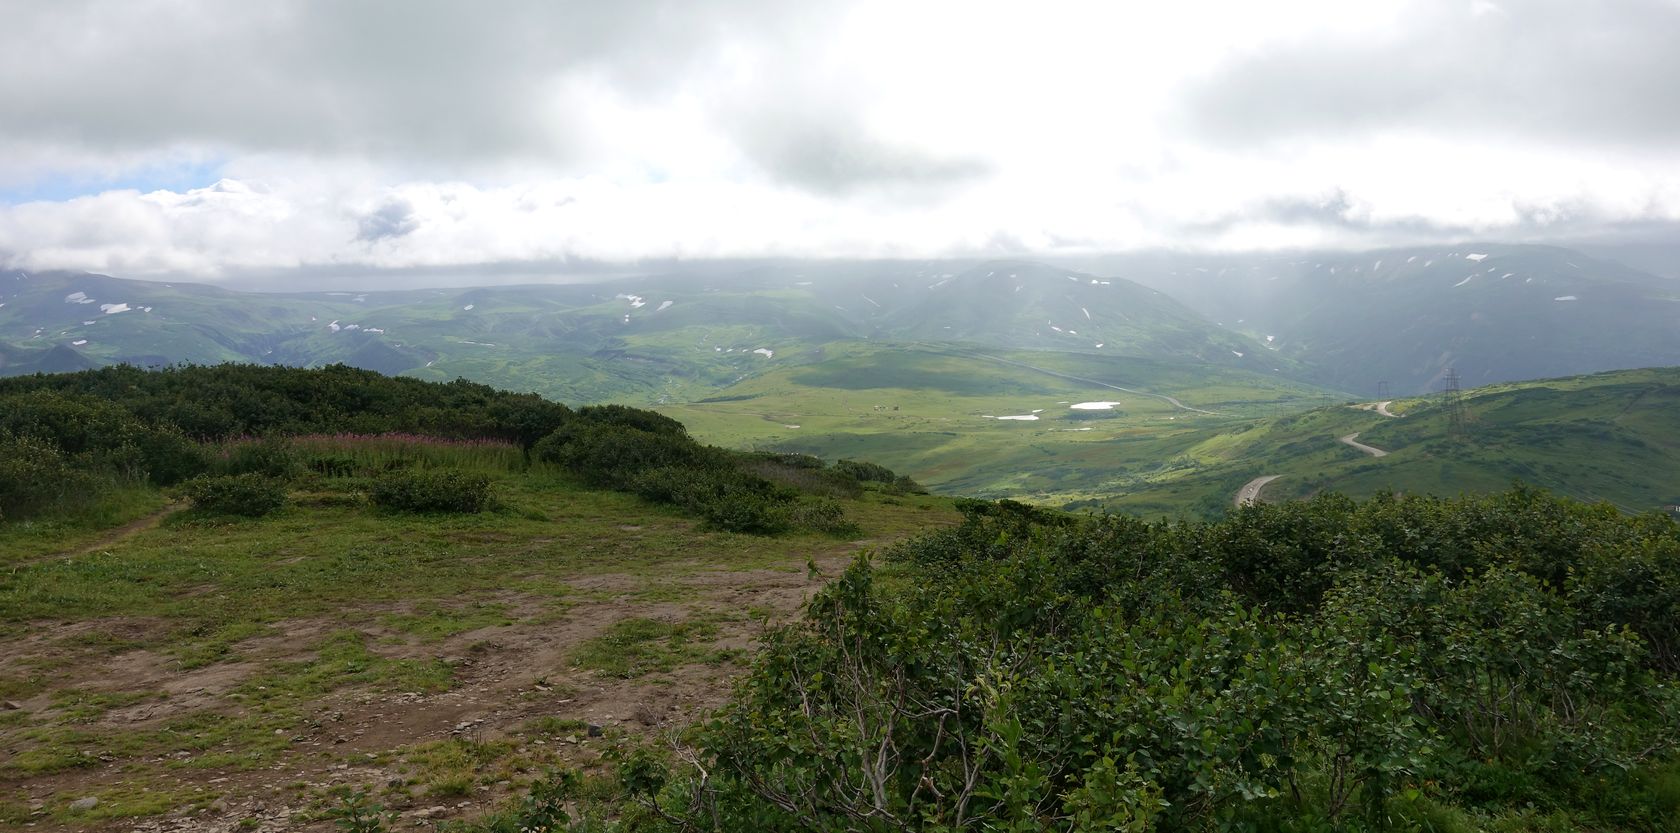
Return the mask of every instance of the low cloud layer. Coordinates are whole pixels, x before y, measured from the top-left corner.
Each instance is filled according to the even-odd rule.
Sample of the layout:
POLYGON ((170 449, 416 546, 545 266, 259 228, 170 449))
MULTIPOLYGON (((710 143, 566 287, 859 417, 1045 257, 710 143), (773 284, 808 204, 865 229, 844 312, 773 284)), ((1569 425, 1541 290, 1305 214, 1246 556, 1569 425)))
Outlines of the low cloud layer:
POLYGON ((216 277, 258 270, 481 268, 491 264, 774 256, 924 256, 1174 247, 1222 249, 1377 245, 1457 238, 1550 239, 1630 234, 1680 222, 1680 49, 1680 1, 1414 0, 1106 4, 657 2, 360 3, 67 0, 52 4, 6 3, 0 63, 0 258, 23 267, 216 277), (209 171, 198 187, 146 185, 172 171, 209 171))

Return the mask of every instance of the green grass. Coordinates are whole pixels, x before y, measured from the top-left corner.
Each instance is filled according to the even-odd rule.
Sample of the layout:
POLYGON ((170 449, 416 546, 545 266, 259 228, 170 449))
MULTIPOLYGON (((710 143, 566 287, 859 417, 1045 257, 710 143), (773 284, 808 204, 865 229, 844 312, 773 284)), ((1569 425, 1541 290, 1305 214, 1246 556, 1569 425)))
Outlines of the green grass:
POLYGON ((681 665, 699 662, 714 664, 734 659, 736 652, 712 648, 709 643, 717 634, 717 625, 708 621, 684 621, 674 622, 634 616, 616 623, 604 634, 584 644, 571 658, 575 664, 611 677, 634 678, 657 672, 669 671, 681 665))
POLYGON ((685 423, 700 440, 725 446, 803 452, 827 458, 855 458, 880 463, 945 493, 1063 503, 1110 494, 1169 465, 1213 431, 1252 424, 1259 417, 1304 410, 1327 402, 1324 390, 1244 370, 1181 363, 1089 355, 1015 352, 981 353, 949 347, 852 343, 828 345, 820 362, 754 375, 706 400, 662 406, 659 410, 685 423), (1113 390, 1096 382, 1171 396, 1213 415, 1184 410, 1156 397, 1113 390), (1119 401, 1115 411, 1074 411, 1068 405, 1086 401, 1119 401), (1011 415, 1035 415, 1034 422, 987 419, 1011 415))
MULTIPOLYGON (((287 757, 333 696, 445 691, 455 684, 457 667, 441 658, 472 653, 470 632, 565 617, 580 578, 612 573, 690 605, 698 600, 679 586, 682 577, 730 570, 800 569, 811 554, 847 548, 829 537, 807 533, 770 537, 708 532, 692 516, 624 494, 586 489, 559 472, 540 467, 495 475, 504 509, 475 515, 414 516, 379 512, 344 497, 356 488, 356 478, 307 478, 299 486, 318 498, 257 519, 204 518, 187 512, 83 556, 15 561, 0 573, 0 639, 35 639, 31 654, 0 662, 0 698, 43 703, 44 708, 0 712, 0 783, 10 786, 75 770, 157 787, 161 795, 187 774, 261 770, 287 757), (171 698, 147 685, 86 681, 86 670, 142 650, 174 673, 238 662, 252 666, 204 703, 170 713, 171 698), (161 720, 132 724, 114 710, 144 710, 152 703, 164 709, 161 720)), ((720 662, 733 656, 709 644, 725 614, 699 609, 688 623, 663 625, 650 637, 631 623, 608 633, 623 638, 621 664, 599 663, 613 674, 646 674, 692 662, 720 662)), ((843 503, 864 537, 889 540, 954 518, 947 498, 866 494, 843 503)), ((111 531, 88 521, 72 526, 0 526, 13 542, 56 529, 62 538, 39 548, 54 553, 70 542, 108 537, 111 531)), ((460 787, 461 749, 430 752, 427 780, 444 792, 460 787)), ((115 794, 97 813, 154 813, 155 805, 115 794)), ((501 773, 537 760, 532 750, 488 766, 501 773)), ((156 493, 137 507, 162 506, 156 493)), ((569 723, 534 727, 557 732, 569 723)))
POLYGON ((1198 463, 1175 476, 1087 505, 1150 514, 1216 514, 1225 510, 1237 489, 1254 476, 1277 474, 1282 477, 1265 487, 1263 499, 1278 500, 1336 490, 1359 498, 1386 491, 1448 495, 1500 490, 1519 480, 1588 502, 1606 501, 1634 514, 1680 503, 1680 377, 1680 369, 1654 369, 1489 386, 1464 392, 1469 429, 1462 438, 1451 437, 1446 410, 1438 396, 1400 400, 1390 409, 1405 416, 1394 420, 1366 410, 1335 406, 1219 431, 1190 447, 1188 455, 1198 463), (1339 442, 1337 438, 1357 431, 1361 442, 1391 453, 1377 459, 1339 442))
POLYGON ((158 512, 168 504, 167 498, 155 489, 132 486, 107 490, 89 498, 85 503, 43 516, 14 521, 0 521, 0 568, 56 554, 79 549, 101 540, 111 529, 158 512))

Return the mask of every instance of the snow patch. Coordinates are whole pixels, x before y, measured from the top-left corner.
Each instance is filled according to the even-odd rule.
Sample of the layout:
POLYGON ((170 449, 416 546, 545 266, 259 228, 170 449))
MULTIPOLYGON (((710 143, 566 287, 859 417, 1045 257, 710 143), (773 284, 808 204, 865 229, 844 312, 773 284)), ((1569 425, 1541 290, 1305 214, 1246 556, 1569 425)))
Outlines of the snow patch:
POLYGON ((72 342, 72 346, 82 346, 88 343, 88 339, 80 339, 72 342))
POLYGON ((1473 274, 1454 284, 1454 288, 1461 286, 1469 282, 1475 275, 1473 274))
POLYGON ((64 303, 86 304, 95 303, 94 299, 87 296, 85 292, 80 291, 76 291, 65 296, 64 303))
POLYGON ((1553 301, 1564 302, 1577 301, 1579 297, 1572 295, 1555 297, 1553 301))
POLYGON ((1039 417, 1034 414, 1028 414, 1024 415, 1016 415, 998 416, 994 419, 1006 421, 1038 421, 1039 417))
POLYGON ((1082 307, 1081 310, 1084 314, 1088 321, 1093 319, 1087 308, 1082 307))
POLYGON ((1472 261, 1479 262, 1485 259, 1488 255, 1484 253, 1470 253, 1465 255, 1465 258, 1472 261))
POLYGON ((1239 351, 1232 350, 1231 352, 1240 359, 1245 354, 1239 351))
POLYGON ((1075 403, 1069 406, 1071 410, 1111 410, 1116 406, 1122 403, 1118 401, 1093 401, 1091 402, 1085 402, 1075 403))
POLYGON ((462 307, 462 311, 470 311, 475 308, 475 304, 468 304, 462 307))
POLYGON ((758 348, 752 351, 755 354, 763 355, 766 358, 773 358, 774 352, 772 349, 764 348, 758 348))
POLYGON ((674 302, 670 300, 665 300, 657 307, 656 312, 662 311, 672 306, 674 302))

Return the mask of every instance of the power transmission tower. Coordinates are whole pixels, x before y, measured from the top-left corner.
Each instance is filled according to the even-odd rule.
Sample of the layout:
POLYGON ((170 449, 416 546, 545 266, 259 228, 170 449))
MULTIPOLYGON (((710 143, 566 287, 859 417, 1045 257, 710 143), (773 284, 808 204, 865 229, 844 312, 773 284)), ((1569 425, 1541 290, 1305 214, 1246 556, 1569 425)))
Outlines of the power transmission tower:
POLYGON ((1467 430, 1460 386, 1460 378, 1454 368, 1448 368, 1443 379, 1443 403, 1447 414, 1449 435, 1456 438, 1462 438, 1467 435, 1467 430))
POLYGON ((1379 381, 1377 384, 1377 401, 1385 401, 1391 399, 1390 388, 1390 383, 1387 381, 1379 381))

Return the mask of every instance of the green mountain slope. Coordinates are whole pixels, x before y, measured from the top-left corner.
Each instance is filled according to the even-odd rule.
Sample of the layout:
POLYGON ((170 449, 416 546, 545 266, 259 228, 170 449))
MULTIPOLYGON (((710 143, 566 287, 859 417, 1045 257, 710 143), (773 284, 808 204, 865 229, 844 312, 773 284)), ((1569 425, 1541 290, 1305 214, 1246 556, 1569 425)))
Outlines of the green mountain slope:
POLYGON ((1388 406, 1395 419, 1362 407, 1334 406, 1214 432, 1187 447, 1186 457, 1195 463, 1178 476, 1092 505, 1133 511, 1217 513, 1230 505, 1239 487, 1256 477, 1279 475, 1260 492, 1262 501, 1302 497, 1330 490, 1361 497, 1385 491, 1446 495, 1500 490, 1519 480, 1582 500, 1611 502, 1629 512, 1640 512, 1680 504, 1680 368, 1661 368, 1487 386, 1463 393, 1467 429, 1461 437, 1452 435, 1446 402, 1437 396, 1398 401, 1388 406), (1357 432, 1356 442, 1388 453, 1380 458, 1339 439, 1357 432))

